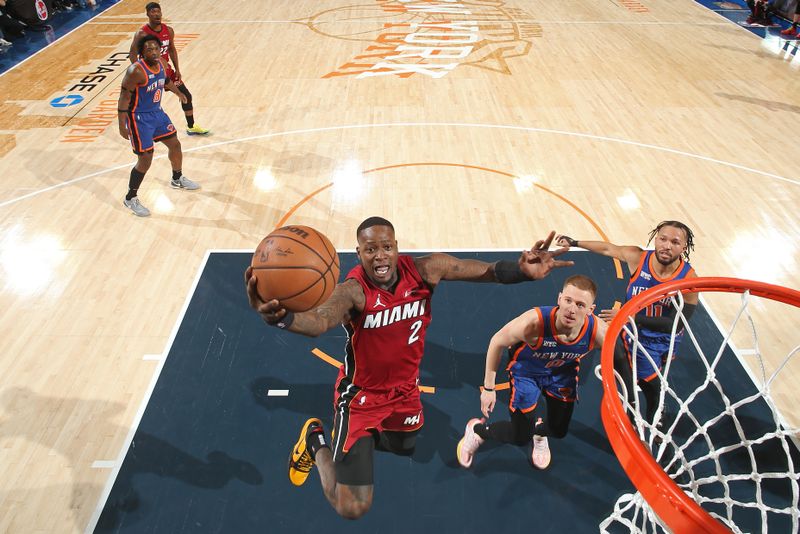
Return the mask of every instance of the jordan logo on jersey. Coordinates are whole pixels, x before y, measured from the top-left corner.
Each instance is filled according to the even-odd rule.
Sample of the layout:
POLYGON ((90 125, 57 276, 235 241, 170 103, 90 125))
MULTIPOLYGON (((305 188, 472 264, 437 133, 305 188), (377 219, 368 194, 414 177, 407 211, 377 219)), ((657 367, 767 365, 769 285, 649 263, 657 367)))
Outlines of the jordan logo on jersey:
POLYGON ((385 304, 381 302, 381 297, 379 293, 375 302, 374 307, 383 306, 381 307, 386 307, 386 305, 385 304))

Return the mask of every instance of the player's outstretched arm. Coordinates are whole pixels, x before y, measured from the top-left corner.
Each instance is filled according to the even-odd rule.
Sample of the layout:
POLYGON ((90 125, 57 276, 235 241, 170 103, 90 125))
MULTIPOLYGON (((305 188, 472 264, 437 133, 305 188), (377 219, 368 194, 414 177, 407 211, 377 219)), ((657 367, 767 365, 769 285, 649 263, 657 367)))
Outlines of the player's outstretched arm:
POLYGON ((627 263, 630 270, 633 273, 638 265, 643 250, 639 247, 635 246, 622 246, 603 241, 595 241, 577 240, 565 235, 559 235, 556 241, 559 246, 566 247, 579 247, 595 253, 614 258, 627 263))
POLYGON ((444 253, 435 253, 415 259, 416 265, 426 282, 433 286, 442 280, 482 282, 516 283, 544 278, 552 269, 561 267, 572 266, 574 262, 555 259, 569 249, 564 248, 553 251, 548 250, 556 232, 551 232, 547 238, 539 241, 529 250, 523 251, 517 262, 509 261, 500 261, 492 263, 468 259, 460 259, 444 253))
POLYGON ((244 276, 247 294, 250 306, 260 314, 262 318, 267 324, 296 333, 312 337, 316 337, 333 328, 350 320, 355 312, 363 311, 365 298, 362 287, 353 279, 346 280, 336 286, 330 297, 321 305, 305 312, 295 313, 286 310, 277 299, 265 303, 258 294, 256 278, 253 274, 252 267, 247 267, 244 276))
POLYGON ((129 134, 126 121, 127 111, 130 106, 132 95, 135 93, 137 86, 145 81, 143 72, 135 65, 130 65, 127 69, 122 82, 122 86, 117 106, 118 114, 118 125, 120 135, 125 139, 129 139, 129 134))
POLYGON ((535 343, 540 329, 538 315, 534 310, 528 310, 508 323, 493 335, 491 339, 487 350, 483 388, 480 398, 481 404, 481 410, 484 416, 488 418, 496 403, 496 394, 495 390, 497 370, 502 357, 502 353, 504 349, 520 342, 535 343))

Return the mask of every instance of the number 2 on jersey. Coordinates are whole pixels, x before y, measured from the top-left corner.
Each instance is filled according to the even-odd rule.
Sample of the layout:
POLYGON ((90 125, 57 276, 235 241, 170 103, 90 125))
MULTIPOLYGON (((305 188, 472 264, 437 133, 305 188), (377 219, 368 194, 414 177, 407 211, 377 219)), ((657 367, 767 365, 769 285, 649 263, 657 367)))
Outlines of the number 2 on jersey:
POLYGON ((418 320, 412 323, 410 327, 411 331, 408 341, 408 345, 409 345, 415 342, 419 339, 418 333, 422 325, 422 320, 418 320))

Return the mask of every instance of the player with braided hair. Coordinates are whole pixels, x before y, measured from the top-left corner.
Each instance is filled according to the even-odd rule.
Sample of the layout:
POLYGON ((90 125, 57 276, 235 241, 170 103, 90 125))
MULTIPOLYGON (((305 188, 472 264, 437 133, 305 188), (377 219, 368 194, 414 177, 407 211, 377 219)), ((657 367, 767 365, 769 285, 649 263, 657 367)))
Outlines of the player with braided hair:
MULTIPOLYGON (((653 242, 654 250, 644 250, 637 246, 622 246, 602 241, 577 240, 565 235, 558 236, 557 243, 561 246, 580 247, 592 252, 617 259, 627 264, 631 274, 626 293, 626 301, 652 287, 669 281, 697 276, 689 261, 689 256, 694 247, 694 234, 688 226, 680 221, 666 220, 658 224, 649 234, 648 246, 653 242)), ((661 385, 656 368, 644 352, 645 350, 661 370, 669 353, 674 321, 677 311, 669 298, 657 302, 640 311, 635 317, 639 342, 643 348, 636 351, 637 382, 642 390, 646 400, 646 419, 652 423, 656 412, 661 385)), ((631 356, 633 352, 632 340, 624 333, 615 351, 615 369, 622 377, 628 392, 628 399, 632 404, 634 394, 631 356)), ((682 337, 684 321, 688 320, 694 312, 698 302, 697 293, 686 294, 682 312, 683 320, 674 339, 673 351, 677 349, 682 337)), ((617 309, 604 309, 597 316, 610 323, 617 314, 617 309)))

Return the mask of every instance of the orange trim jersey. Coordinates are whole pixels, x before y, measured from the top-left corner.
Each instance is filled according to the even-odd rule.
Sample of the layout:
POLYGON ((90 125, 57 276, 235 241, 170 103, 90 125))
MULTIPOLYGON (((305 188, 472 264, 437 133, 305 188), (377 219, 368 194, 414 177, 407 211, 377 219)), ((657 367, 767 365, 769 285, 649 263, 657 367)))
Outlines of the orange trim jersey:
MULTIPOLYGON (((653 261, 657 261, 653 249, 643 252, 636 270, 631 276, 626 293, 626 301, 630 300, 637 295, 655 286, 674 280, 683 279, 692 274, 694 270, 690 264, 682 259, 672 275, 666 278, 659 278, 652 268, 653 261)), ((671 297, 666 297, 638 311, 637 315, 656 317, 667 315, 673 309, 671 297)))
POLYGON ((507 368, 514 376, 535 377, 546 375, 566 374, 577 375, 580 359, 593 349, 597 326, 597 317, 592 314, 588 315, 577 338, 571 342, 562 341, 557 337, 555 324, 557 307, 552 305, 534 308, 538 315, 540 328, 535 346, 521 342, 510 349, 510 360, 507 368))
POLYGON ((144 60, 140 59, 135 64, 144 72, 146 80, 144 84, 138 85, 130 105, 130 111, 134 113, 139 113, 152 112, 161 110, 161 103, 166 81, 166 74, 160 62, 156 71, 152 70, 144 60))
POLYGON ((386 390, 417 381, 424 348, 426 331, 431 319, 431 299, 433 291, 422 279, 411 256, 399 255, 397 265, 398 281, 393 290, 389 291, 378 288, 369 278, 360 264, 348 273, 346 279, 354 279, 360 283, 365 295, 364 311, 345 326, 348 336, 345 361, 342 370, 351 383, 362 389, 379 391, 386 390))
MULTIPOLYGON (((670 350, 675 351, 683 338, 683 329, 679 329, 673 339, 671 332, 660 332, 640 327, 637 336, 638 341, 645 350, 636 350, 629 335, 623 332, 622 337, 630 357, 635 351, 636 355, 636 369, 637 379, 647 381, 651 380, 657 376, 656 367, 662 367, 670 350)), ((652 268, 653 262, 657 261, 653 250, 649 250, 642 253, 638 267, 630 279, 626 294, 627 302, 637 295, 663 283, 688 277, 694 273, 693 267, 682 259, 673 274, 666 278, 659 278, 652 268)), ((636 316, 659 317, 667 315, 672 312, 673 305, 671 297, 664 297, 658 301, 638 311, 636 316)))

